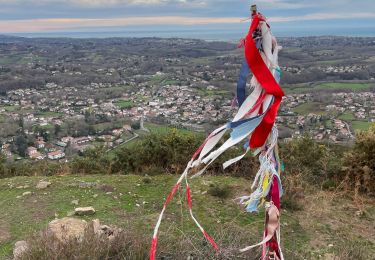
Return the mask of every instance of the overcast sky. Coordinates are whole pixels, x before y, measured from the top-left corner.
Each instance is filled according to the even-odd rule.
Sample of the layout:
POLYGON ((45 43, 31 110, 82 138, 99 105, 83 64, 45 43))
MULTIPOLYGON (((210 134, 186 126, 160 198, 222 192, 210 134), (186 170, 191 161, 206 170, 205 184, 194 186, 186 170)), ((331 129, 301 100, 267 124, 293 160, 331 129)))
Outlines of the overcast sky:
POLYGON ((275 25, 278 30, 288 30, 292 32, 291 28, 304 28, 315 31, 331 28, 332 35, 337 30, 351 34, 358 30, 366 29, 375 33, 375 0, 260 0, 256 1, 234 0, 103 0, 0 0, 0 33, 64 32, 95 31, 106 31, 148 29, 153 30, 213 29, 218 30, 222 28, 237 30, 243 30, 248 24, 240 21, 249 16, 249 8, 252 3, 256 3, 260 11, 270 19, 271 25, 275 25))

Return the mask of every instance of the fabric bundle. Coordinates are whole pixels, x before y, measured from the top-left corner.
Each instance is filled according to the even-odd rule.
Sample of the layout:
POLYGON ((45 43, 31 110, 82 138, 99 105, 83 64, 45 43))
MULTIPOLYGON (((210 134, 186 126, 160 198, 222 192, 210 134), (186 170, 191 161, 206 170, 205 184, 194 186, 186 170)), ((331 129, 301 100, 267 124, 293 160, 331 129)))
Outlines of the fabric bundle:
POLYGON ((203 168, 192 177, 201 176, 209 166, 222 154, 230 148, 245 141, 245 150, 243 154, 224 163, 222 167, 226 168, 244 158, 251 149, 255 149, 255 154, 259 156, 260 168, 256 175, 252 185, 253 193, 248 196, 240 198, 240 202, 245 205, 247 212, 256 212, 261 205, 265 205, 266 216, 264 236, 262 241, 256 245, 243 248, 241 253, 258 246, 263 246, 263 259, 283 259, 280 244, 280 227, 279 223, 280 213, 280 198, 282 194, 282 189, 280 176, 281 170, 281 163, 279 158, 277 145, 278 133, 275 123, 276 116, 284 93, 278 84, 281 76, 281 71, 278 65, 278 53, 280 49, 275 38, 271 35, 270 27, 267 23, 265 17, 255 11, 252 16, 252 22, 248 35, 243 41, 245 52, 246 61, 242 66, 237 88, 237 95, 239 110, 232 121, 212 132, 206 139, 193 156, 167 198, 154 230, 150 256, 151 260, 156 259, 156 252, 158 236, 158 232, 163 216, 168 204, 183 182, 185 182, 187 203, 191 217, 204 236, 214 249, 219 250, 218 246, 213 239, 200 224, 194 215, 191 197, 191 191, 188 181, 188 176, 192 169, 198 167, 203 168), (246 98, 246 83, 250 70, 254 73, 251 82, 252 93, 246 98), (218 144, 229 131, 230 137, 220 145, 218 144))

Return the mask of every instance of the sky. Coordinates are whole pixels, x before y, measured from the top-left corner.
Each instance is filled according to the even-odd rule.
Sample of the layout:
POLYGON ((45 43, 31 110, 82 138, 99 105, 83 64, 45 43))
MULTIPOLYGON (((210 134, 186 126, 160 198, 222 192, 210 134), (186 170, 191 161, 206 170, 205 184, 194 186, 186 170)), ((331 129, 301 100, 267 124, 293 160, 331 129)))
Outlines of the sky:
POLYGON ((77 35, 93 35, 98 32, 109 36, 124 32, 136 34, 140 32, 149 36, 165 34, 170 36, 208 32, 212 34, 217 34, 237 36, 246 32, 250 21, 242 21, 249 17, 250 4, 257 4, 259 11, 268 17, 271 25, 276 33, 285 36, 320 35, 352 35, 375 36, 375 0, 255 0, 251 1, 241 0, 111 0, 0 0, 0 34, 34 35, 62 35, 66 34, 77 35))

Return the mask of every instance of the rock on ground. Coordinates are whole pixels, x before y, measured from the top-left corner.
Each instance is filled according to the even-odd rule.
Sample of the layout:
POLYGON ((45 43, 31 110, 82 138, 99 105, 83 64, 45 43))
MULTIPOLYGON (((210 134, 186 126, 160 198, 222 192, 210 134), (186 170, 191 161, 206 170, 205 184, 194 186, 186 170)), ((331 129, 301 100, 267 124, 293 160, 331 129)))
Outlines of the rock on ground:
POLYGON ((83 238, 85 230, 87 227, 87 223, 86 221, 74 218, 65 218, 61 219, 58 219, 53 221, 48 224, 47 233, 53 236, 58 240, 61 242, 65 242, 66 241, 74 238, 79 240, 83 238))
POLYGON ((16 242, 13 250, 13 254, 14 260, 21 259, 23 254, 28 250, 28 243, 25 241, 20 241, 16 242))
POLYGON ((37 184, 36 188, 39 189, 45 189, 51 185, 51 182, 45 181, 41 181, 37 184))
POLYGON ((93 207, 83 207, 79 208, 75 208, 75 215, 82 216, 88 215, 92 215, 95 214, 96 211, 95 210, 93 207))
POLYGON ((110 242, 114 241, 117 236, 118 238, 118 236, 122 230, 120 228, 107 226, 108 225, 101 225, 99 219, 94 219, 96 220, 91 221, 88 226, 90 228, 93 230, 94 234, 100 237, 105 236, 110 242))

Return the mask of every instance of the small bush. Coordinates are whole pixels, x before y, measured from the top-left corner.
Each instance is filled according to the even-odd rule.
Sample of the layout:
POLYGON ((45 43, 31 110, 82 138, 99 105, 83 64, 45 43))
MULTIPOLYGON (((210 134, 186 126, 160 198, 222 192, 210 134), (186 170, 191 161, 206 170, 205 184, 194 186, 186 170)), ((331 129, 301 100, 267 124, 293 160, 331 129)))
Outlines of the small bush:
POLYGON ((120 172, 145 174, 152 175, 156 175, 151 172, 147 172, 148 170, 155 169, 162 169, 162 172, 158 172, 157 174, 169 172, 174 173, 180 173, 185 168, 193 153, 199 146, 203 138, 193 134, 182 133, 175 129, 164 133, 152 134, 141 140, 137 146, 129 147, 124 147, 116 152, 114 166, 114 171, 120 172))
POLYGON ((71 168, 74 173, 91 175, 89 174, 109 174, 113 173, 112 166, 113 163, 106 152, 106 147, 97 147, 95 148, 89 149, 84 152, 82 156, 77 156, 71 163, 71 168))
POLYGON ((152 181, 152 179, 148 177, 146 177, 142 179, 142 182, 146 184, 150 184, 152 181))
POLYGON ((298 211, 303 209, 303 207, 298 200, 293 196, 291 196, 287 194, 284 197, 283 195, 281 206, 284 210, 285 209, 292 211, 298 211))
POLYGON ((208 190, 208 194, 209 194, 212 196, 219 197, 217 198, 225 199, 229 197, 231 190, 230 186, 229 185, 221 184, 210 184, 210 186, 208 190))
POLYGON ((331 179, 327 180, 325 180, 322 184, 322 189, 325 190, 332 190, 337 186, 335 181, 331 179))
POLYGON ((365 192, 371 195, 375 195, 375 124, 367 131, 361 131, 357 133, 357 137, 354 148, 353 150, 345 154, 344 161, 344 166, 343 170, 344 174, 344 179, 347 189, 354 189, 357 193, 361 192, 365 192))

